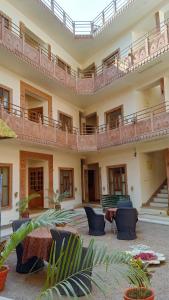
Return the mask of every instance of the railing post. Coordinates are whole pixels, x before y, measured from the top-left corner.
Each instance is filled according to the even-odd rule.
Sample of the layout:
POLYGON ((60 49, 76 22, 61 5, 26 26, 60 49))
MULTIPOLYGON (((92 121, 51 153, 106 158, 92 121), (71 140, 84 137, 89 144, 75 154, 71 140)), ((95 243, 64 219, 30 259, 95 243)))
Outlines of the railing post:
POLYGON ((64 10, 63 12, 63 22, 65 26, 66 24, 66 14, 64 10))
POLYGON ((39 65, 41 65, 41 56, 42 52, 40 46, 39 48, 39 65))
POLYGON ((95 23, 91 22, 91 35, 93 35, 94 31, 94 24, 95 23))
POLYGON ((150 114, 151 124, 151 129, 153 133, 154 130, 154 114, 152 110, 150 114))
POLYGON ((51 9, 54 14, 54 0, 51 0, 51 9))
POLYGON ((114 11, 116 14, 117 9, 117 5, 116 0, 113 0, 114 6, 114 11))
POLYGON ((165 41, 167 45, 169 42, 169 35, 168 28, 168 24, 166 24, 164 25, 165 31, 164 30, 165 34, 165 41))
POLYGON ((145 40, 145 44, 146 56, 149 56, 150 51, 148 50, 150 50, 149 47, 149 40, 148 36, 145 40))
POLYGON ((22 53, 24 54, 25 40, 25 36, 22 32, 22 53))
POLYGON ((130 59, 130 63, 132 67, 134 62, 133 50, 131 46, 130 51, 130 53, 128 55, 130 59))
POLYGON ((74 37, 75 35, 75 22, 74 21, 72 23, 73 31, 74 37))
POLYGON ((105 22, 105 14, 103 9, 102 14, 102 23, 104 26, 105 22))
POLYGON ((2 23, 1 24, 1 40, 3 41, 4 34, 4 30, 5 26, 4 18, 1 16, 2 23))

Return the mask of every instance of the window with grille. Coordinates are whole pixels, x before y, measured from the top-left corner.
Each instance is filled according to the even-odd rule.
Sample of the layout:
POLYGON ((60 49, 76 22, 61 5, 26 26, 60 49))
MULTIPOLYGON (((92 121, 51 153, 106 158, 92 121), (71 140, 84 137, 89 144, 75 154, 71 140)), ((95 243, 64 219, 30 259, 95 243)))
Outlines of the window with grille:
POLYGON ((123 111, 123 107, 121 106, 119 107, 118 107, 110 111, 106 112, 106 124, 109 125, 109 129, 113 129, 119 127, 120 121, 121 117, 122 119, 123 111))
POLYGON ((12 25, 11 18, 9 17, 1 11, 0 12, 0 18, 2 15, 3 21, 4 19, 4 23, 5 29, 6 27, 9 31, 10 30, 12 25))
POLYGON ((108 171, 109 189, 109 193, 112 195, 126 195, 127 193, 127 179, 126 170, 126 166, 124 165, 125 166, 113 167, 108 167, 108 171))
POLYGON ((71 69, 70 65, 69 65, 59 58, 57 58, 57 62, 59 67, 66 71, 67 71, 68 74, 71 74, 71 69))
POLYGON ((67 115, 63 113, 59 113, 59 117, 61 124, 61 129, 65 131, 67 130, 69 133, 72 133, 73 129, 73 121, 72 117, 67 115))
POLYGON ((118 59, 120 54, 120 50, 119 49, 115 51, 114 52, 104 59, 103 60, 103 65, 107 67, 109 67, 114 64, 116 63, 117 59, 118 59))
POLYGON ((10 188, 11 183, 9 182, 11 182, 10 177, 11 179, 11 168, 10 166, 6 166, 0 165, 0 175, 2 175, 2 203, 2 207, 8 207, 10 204, 10 192, 11 186, 10 188))
POLYGON ((73 198, 74 196, 74 170, 72 169, 62 169, 61 167, 60 172, 60 193, 63 194, 61 193, 66 193, 66 198, 73 198))
POLYGON ((0 87, 0 100, 3 104, 4 108, 8 110, 10 105, 10 92, 9 90, 2 87, 0 87))

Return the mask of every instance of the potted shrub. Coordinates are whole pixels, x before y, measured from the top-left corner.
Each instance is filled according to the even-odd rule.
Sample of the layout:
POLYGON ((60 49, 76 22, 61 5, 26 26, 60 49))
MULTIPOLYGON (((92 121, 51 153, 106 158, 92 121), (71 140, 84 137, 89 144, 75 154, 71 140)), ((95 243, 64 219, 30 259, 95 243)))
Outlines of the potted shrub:
MULTIPOLYGON (((140 280, 139 282, 139 286, 136 287, 136 286, 129 288, 125 291, 124 298, 124 300, 139 300, 143 299, 148 300, 154 300, 154 291, 150 288, 146 286, 144 286, 144 281, 140 280)), ((141 259, 139 258, 135 259, 134 257, 131 261, 131 265, 136 268, 144 271, 148 279, 148 283, 150 284, 150 280, 152 276, 152 274, 148 271, 147 266, 148 268, 148 264, 143 263, 141 259)), ((131 284, 135 284, 133 280, 129 277, 131 284)))
POLYGON ((34 193, 30 195, 29 196, 19 200, 16 204, 17 208, 16 211, 20 212, 19 213, 20 218, 29 218, 29 214, 28 205, 29 203, 32 199, 40 197, 41 196, 37 193, 34 193))
POLYGON ((49 205, 53 207, 52 208, 56 209, 57 210, 61 210, 61 202, 65 201, 65 199, 68 195, 68 193, 66 192, 59 194, 59 193, 57 190, 56 192, 54 191, 51 192, 50 190, 48 198, 49 200, 49 205))
POLYGON ((152 300, 156 299, 154 297, 154 291, 151 289, 144 287, 132 287, 134 288, 129 288, 125 291, 124 300, 142 300, 140 299, 148 300, 152 300))
POLYGON ((7 259, 9 256, 19 243, 23 241, 29 233, 30 233, 34 230, 40 227, 49 226, 53 226, 57 221, 57 223, 70 222, 73 216, 76 215, 75 212, 68 210, 62 211, 58 211, 50 209, 44 213, 37 217, 22 225, 17 231, 12 234, 7 242, 1 250, 0 257, 0 290, 1 292, 4 288, 8 272, 9 272, 9 268, 5 263, 7 259))

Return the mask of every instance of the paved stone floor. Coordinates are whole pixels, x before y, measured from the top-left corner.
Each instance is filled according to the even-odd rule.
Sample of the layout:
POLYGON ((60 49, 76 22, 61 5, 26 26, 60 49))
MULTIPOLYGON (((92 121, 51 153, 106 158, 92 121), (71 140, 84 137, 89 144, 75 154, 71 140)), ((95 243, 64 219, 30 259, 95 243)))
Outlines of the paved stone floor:
MULTIPOLYGON (((137 226, 137 234, 138 238, 134 241, 119 241, 113 233, 110 225, 106 223, 106 235, 101 237, 96 237, 95 239, 97 243, 101 245, 106 244, 109 248, 110 251, 114 249, 125 250, 129 249, 129 245, 143 244, 151 246, 153 250, 164 253, 166 257, 166 263, 160 266, 153 268, 154 272, 152 281, 152 285, 155 290, 156 296, 156 300, 169 300, 169 266, 168 262, 169 258, 169 227, 162 225, 146 223, 139 222, 137 226)), ((35 274, 27 275, 20 275, 15 272, 15 265, 16 257, 14 252, 9 259, 8 263, 11 269, 7 279, 6 286, 4 291, 0 293, 0 296, 8 297, 17 300, 35 300, 37 295, 41 288, 43 284, 45 276, 45 270, 35 274)), ((113 289, 112 293, 106 298, 106 300, 123 300, 123 292, 124 286, 113 289)), ((92 237, 88 236, 87 231, 87 227, 85 222, 82 227, 78 228, 87 245, 89 241, 92 237)), ((93 298, 99 300, 105 299, 105 298, 98 290, 94 288, 93 291, 93 298)), ((108 280, 111 281, 112 279, 110 274, 108 280)), ((100 270, 100 274, 103 272, 100 270)))

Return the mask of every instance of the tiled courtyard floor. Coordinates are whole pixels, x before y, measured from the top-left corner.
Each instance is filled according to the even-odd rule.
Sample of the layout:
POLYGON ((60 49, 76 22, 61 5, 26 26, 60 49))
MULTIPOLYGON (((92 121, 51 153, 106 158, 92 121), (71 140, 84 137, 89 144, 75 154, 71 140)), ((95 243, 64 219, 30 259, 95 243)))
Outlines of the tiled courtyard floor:
MULTIPOLYGON (((169 266, 168 262, 169 258, 169 227, 162 225, 145 223, 139 222, 137 226, 137 233, 138 237, 137 240, 128 242, 129 241, 120 241, 116 239, 116 235, 112 233, 111 226, 108 224, 106 224, 106 235, 101 237, 96 237, 95 239, 98 244, 103 244, 108 246, 109 250, 117 249, 122 250, 127 250, 130 245, 141 244, 149 245, 153 250, 164 253, 166 257, 166 263, 158 267, 153 268, 155 272, 152 281, 152 285, 155 290, 156 296, 156 300, 169 300, 169 266)), ((15 264, 16 258, 14 253, 12 254, 8 262, 11 268, 6 285, 5 289, 0 295, 1 296, 5 296, 17 300, 35 300, 38 293, 42 286, 45 275, 45 271, 30 275, 20 275, 15 272, 15 264)), ((123 287, 119 287, 116 289, 114 289, 112 295, 108 296, 106 300, 123 300, 123 287)), ((85 244, 87 244, 91 238, 91 237, 87 235, 87 227, 83 225, 79 230, 85 240, 85 244)), ((93 293, 94 299, 100 300, 105 298, 99 291, 94 288, 93 293)), ((112 281, 111 275, 108 280, 112 281)))

